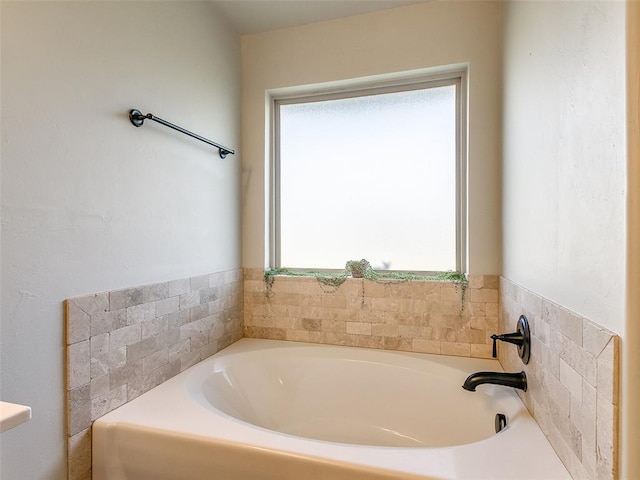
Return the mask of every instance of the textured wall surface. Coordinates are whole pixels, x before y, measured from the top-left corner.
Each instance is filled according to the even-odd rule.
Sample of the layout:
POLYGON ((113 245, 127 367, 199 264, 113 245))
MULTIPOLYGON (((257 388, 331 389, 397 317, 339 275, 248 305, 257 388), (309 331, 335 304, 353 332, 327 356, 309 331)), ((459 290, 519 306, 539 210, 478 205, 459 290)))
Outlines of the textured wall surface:
POLYGON ((244 335, 248 337, 289 340, 396 350, 486 358, 491 358, 491 341, 489 336, 498 330, 498 277, 490 275, 470 275, 467 288, 448 282, 424 281, 395 282, 384 284, 362 279, 349 279, 338 288, 324 286, 313 277, 276 276, 271 289, 267 288, 262 269, 245 269, 244 335))
POLYGON ((65 302, 67 326, 68 466, 68 480, 91 480, 91 423, 98 418, 229 345, 242 337, 243 282, 241 269, 73 298, 65 302))
POLYGON ((65 334, 62 301, 88 293, 108 291, 240 268, 240 152, 220 160, 216 149, 150 121, 138 129, 129 122, 128 110, 134 108, 153 113, 235 149, 240 147, 240 38, 212 2, 60 1, 1 1, 1 199, 1 380, 2 400, 32 406, 33 420, 1 435, 0 478, 14 480, 59 480, 66 477, 65 334))
POLYGON ((619 334, 624 336, 625 292, 625 1, 513 1, 505 3, 504 27, 503 154, 502 184, 503 244, 503 276, 619 334))
POLYGON ((518 355, 515 347, 504 344, 499 345, 499 359, 506 371, 526 371, 529 387, 527 392, 518 392, 572 476, 577 479, 617 479, 619 380, 619 338, 611 332, 587 319, 536 294, 501 276, 500 281, 501 309, 500 328, 504 331, 514 331, 519 316, 524 314, 529 321, 532 335, 531 363, 524 365, 518 355))
POLYGON ((265 163, 272 146, 268 135, 270 112, 269 102, 265 100, 265 92, 290 92, 306 88, 318 88, 327 83, 333 86, 344 86, 365 80, 385 81, 402 76, 431 73, 446 66, 469 67, 468 100, 468 252, 468 266, 460 269, 475 274, 501 274, 500 164, 502 40, 502 1, 435 1, 242 37, 243 67, 243 139, 243 267, 248 268, 264 268, 270 261, 264 256, 269 247, 265 243, 269 237, 265 220, 265 200, 271 194, 265 191, 270 169, 265 163))

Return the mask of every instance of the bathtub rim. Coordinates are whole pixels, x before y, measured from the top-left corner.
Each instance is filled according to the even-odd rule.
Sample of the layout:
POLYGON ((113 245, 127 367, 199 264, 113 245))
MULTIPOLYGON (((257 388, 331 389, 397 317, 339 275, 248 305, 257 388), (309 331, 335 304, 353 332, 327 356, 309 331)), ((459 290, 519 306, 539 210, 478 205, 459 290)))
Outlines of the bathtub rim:
MULTIPOLYGON (((234 367, 234 358, 245 361, 245 357, 263 356, 262 362, 286 363, 291 358, 281 356, 283 349, 291 349, 295 361, 352 361, 358 364, 376 365, 401 370, 418 377, 423 376, 426 380, 445 379, 449 388, 453 388, 460 397, 467 395, 472 398, 461 401, 466 405, 467 401, 477 406, 478 401, 496 401, 496 410, 483 419, 482 429, 487 432, 480 438, 452 443, 448 445, 427 446, 423 445, 383 445, 376 443, 354 443, 326 440, 310 436, 297 435, 259 424, 230 413, 210 399, 207 394, 201 391, 201 383, 208 381, 208 376, 193 369, 186 380, 187 387, 201 405, 215 413, 226 417, 231 420, 262 430, 299 439, 310 440, 339 445, 390 448, 439 448, 469 445, 486 440, 496 434, 493 430, 495 412, 505 414, 510 421, 505 429, 511 428, 512 421, 519 422, 522 403, 515 394, 501 387, 488 385, 476 392, 467 392, 460 387, 470 368, 481 370, 504 371, 496 359, 474 359, 467 357, 460 357, 348 347, 318 344, 270 340, 268 344, 260 342, 246 343, 235 349, 211 359, 212 368, 208 375, 222 371, 229 366, 234 367), (451 380, 450 376, 457 376, 458 380, 451 380)), ((452 427, 457 430, 460 419, 452 419, 452 427)), ((420 406, 413 406, 413 411, 420 412, 420 406)), ((387 385, 381 384, 379 388, 387 388, 387 385)), ((463 407, 459 405, 457 411, 461 411, 463 407)))
MULTIPOLYGON (((121 480, 129 477, 101 476, 101 471, 125 468, 127 445, 116 446, 119 455, 112 455, 114 447, 108 444, 119 427, 136 429, 149 433, 155 428, 169 433, 181 432, 174 437, 185 436, 211 446, 220 438, 225 442, 273 451, 274 455, 282 453, 299 455, 305 458, 318 458, 328 464, 348 464, 356 468, 363 468, 403 475, 412 475, 416 478, 438 478, 537 479, 542 478, 567 479, 571 478, 534 420, 523 405, 523 413, 516 423, 518 428, 506 429, 499 434, 479 442, 451 447, 378 447, 331 443, 291 436, 269 430, 260 431, 258 427, 220 416, 213 416, 200 405, 195 418, 174 407, 176 400, 184 400, 184 396, 176 395, 175 385, 184 385, 186 376, 196 368, 205 368, 212 356, 193 367, 95 421, 93 431, 95 480, 121 480), (215 436, 201 434, 205 430, 217 432, 215 436), (486 462, 487 458, 499 458, 501 462, 486 462)), ((283 344, 294 346, 319 345, 294 342, 244 338, 216 354, 220 356, 261 345, 274 347, 283 344)), ((390 352, 388 353, 421 357, 425 355, 408 352, 390 352)), ((450 357, 454 362, 470 360, 465 357, 450 357)), ((329 348, 358 348, 354 347, 325 346, 329 348)), ((171 448, 163 455, 173 455, 171 448)), ((153 442, 153 435, 149 435, 148 441, 153 442)))

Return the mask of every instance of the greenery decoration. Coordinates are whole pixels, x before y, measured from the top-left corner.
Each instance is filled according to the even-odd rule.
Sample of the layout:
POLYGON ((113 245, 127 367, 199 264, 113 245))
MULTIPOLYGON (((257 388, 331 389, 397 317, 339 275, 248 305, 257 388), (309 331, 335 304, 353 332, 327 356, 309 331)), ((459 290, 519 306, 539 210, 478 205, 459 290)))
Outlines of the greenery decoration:
POLYGON ((306 271, 293 270, 286 268, 277 268, 265 270, 264 277, 266 288, 265 293, 267 297, 271 297, 273 284, 276 276, 282 275, 286 276, 315 277, 322 287, 326 287, 330 291, 335 291, 349 278, 361 278, 380 283, 399 283, 414 280, 433 281, 452 282, 462 287, 462 304, 464 309, 465 294, 468 283, 466 276, 462 272, 450 271, 429 275, 423 275, 406 272, 397 272, 375 271, 366 259, 348 261, 341 272, 328 272, 312 270, 306 271))

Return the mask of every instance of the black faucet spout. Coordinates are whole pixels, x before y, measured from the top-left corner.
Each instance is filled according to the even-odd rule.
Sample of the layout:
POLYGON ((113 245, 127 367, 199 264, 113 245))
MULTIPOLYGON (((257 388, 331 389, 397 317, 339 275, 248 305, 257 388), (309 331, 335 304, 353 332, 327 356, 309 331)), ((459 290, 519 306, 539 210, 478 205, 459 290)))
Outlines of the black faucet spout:
POLYGON ((478 385, 487 384, 492 384, 506 386, 516 388, 527 392, 527 380, 525 372, 523 371, 518 373, 488 372, 479 372, 469 375, 462 387, 466 390, 471 391, 475 391, 478 385))

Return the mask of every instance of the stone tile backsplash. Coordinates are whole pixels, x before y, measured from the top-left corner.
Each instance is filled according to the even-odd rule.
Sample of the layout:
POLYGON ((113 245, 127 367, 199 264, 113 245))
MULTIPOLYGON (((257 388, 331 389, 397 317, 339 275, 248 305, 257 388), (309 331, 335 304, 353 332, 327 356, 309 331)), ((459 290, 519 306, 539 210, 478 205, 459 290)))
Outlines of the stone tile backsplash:
POLYGON ((245 269, 218 273, 73 298, 65 301, 67 331, 68 473, 69 480, 91 480, 91 422, 245 336, 426 353, 491 358, 491 334, 512 332, 521 313, 528 317, 533 337, 530 364, 523 365, 514 346, 499 344, 499 360, 506 371, 527 371, 529 391, 518 392, 572 476, 577 479, 614 479, 617 475, 619 340, 616 335, 582 317, 539 296, 502 277, 490 275, 470 275, 466 287, 449 282, 419 281, 379 283, 351 278, 338 288, 324 286, 312 277, 277 276, 271 287, 266 286, 263 269, 245 269))
POLYGON ((242 337, 243 281, 242 270, 233 270, 149 285, 77 297, 65 301, 67 348, 68 443, 68 479, 73 480, 91 480, 91 425, 94 420, 231 344, 242 337))
POLYGON ((527 371, 529 392, 519 394, 569 471, 575 479, 613 479, 617 474, 619 339, 615 334, 576 314, 532 293, 502 277, 471 274, 466 291, 452 283, 417 281, 383 284, 360 279, 348 279, 340 288, 326 288, 311 277, 278 276, 270 290, 266 288, 262 270, 244 270, 244 335, 248 337, 276 339, 486 358, 491 358, 491 334, 513 332, 520 314, 527 316, 533 334, 531 360, 525 367, 513 346, 499 345, 499 360, 506 371, 527 371))
POLYGON ((428 353, 491 358, 491 341, 489 336, 498 331, 498 277, 490 275, 470 275, 467 286, 441 281, 391 281, 387 283, 351 278, 337 288, 324 286, 313 277, 275 276, 273 285, 268 290, 262 269, 245 269, 244 302, 244 336, 249 337, 298 341, 428 353))
POLYGON ((499 360, 506 371, 526 371, 529 387, 527 392, 518 392, 572 476, 577 479, 617 479, 617 456, 619 369, 619 337, 585 318, 527 290, 501 276, 500 281, 501 305, 500 328, 503 332, 514 331, 519 316, 524 314, 529 321, 532 335, 532 350, 530 363, 524 366, 514 346, 499 345, 499 360))

